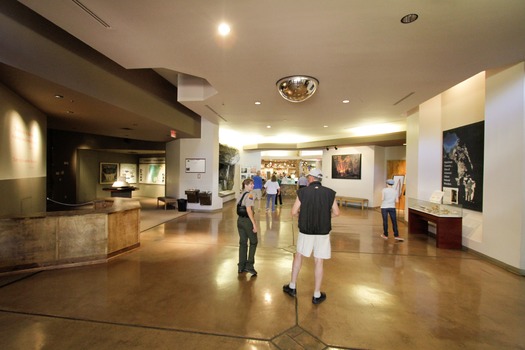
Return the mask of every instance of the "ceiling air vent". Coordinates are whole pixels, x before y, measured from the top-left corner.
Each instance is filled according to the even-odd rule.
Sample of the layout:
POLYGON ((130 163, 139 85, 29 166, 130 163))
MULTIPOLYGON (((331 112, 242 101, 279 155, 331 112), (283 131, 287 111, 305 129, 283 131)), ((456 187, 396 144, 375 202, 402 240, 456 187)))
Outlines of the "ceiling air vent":
POLYGON ((109 24, 103 20, 92 11, 86 6, 78 0, 71 0, 89 15, 103 26, 108 29, 111 28, 109 24))

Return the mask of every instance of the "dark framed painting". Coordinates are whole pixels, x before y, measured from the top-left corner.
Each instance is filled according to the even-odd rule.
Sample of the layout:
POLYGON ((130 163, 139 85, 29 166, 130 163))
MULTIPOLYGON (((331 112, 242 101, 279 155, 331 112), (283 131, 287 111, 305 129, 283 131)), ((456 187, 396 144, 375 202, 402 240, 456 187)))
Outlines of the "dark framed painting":
POLYGON ((332 179, 361 179, 361 154, 351 154, 347 155, 332 155, 332 179))
POLYGON ((117 180, 119 172, 119 164, 117 163, 100 163, 100 168, 99 183, 102 184, 112 184, 117 180))

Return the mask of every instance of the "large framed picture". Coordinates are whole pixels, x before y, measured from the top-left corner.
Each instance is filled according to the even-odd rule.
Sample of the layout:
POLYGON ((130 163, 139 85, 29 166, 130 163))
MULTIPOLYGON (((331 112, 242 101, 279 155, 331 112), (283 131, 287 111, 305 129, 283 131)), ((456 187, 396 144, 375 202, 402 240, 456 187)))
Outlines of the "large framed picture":
POLYGON ((443 131, 442 189, 444 193, 443 202, 448 204, 451 203, 462 205, 464 209, 468 209, 481 212, 483 207, 483 194, 484 144, 484 121, 475 123, 448 130, 443 131))
POLYGON ((100 166, 99 183, 102 184, 112 184, 117 180, 119 172, 119 164, 117 163, 102 163, 101 161, 100 166))
POLYGON ((361 154, 351 154, 347 155, 332 155, 332 179, 361 179, 361 154))

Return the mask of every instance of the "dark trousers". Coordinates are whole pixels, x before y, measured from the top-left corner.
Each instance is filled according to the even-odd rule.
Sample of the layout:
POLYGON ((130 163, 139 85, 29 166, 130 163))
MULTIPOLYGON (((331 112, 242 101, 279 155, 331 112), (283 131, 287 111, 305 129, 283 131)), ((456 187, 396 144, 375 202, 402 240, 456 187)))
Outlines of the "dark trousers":
POLYGON ((278 199, 279 201, 280 206, 281 204, 282 206, 282 196, 280 191, 276 196, 275 201, 275 205, 277 205, 278 203, 278 199))
POLYGON ((251 221, 248 217, 238 217, 237 225, 238 229, 239 237, 239 259, 238 268, 239 270, 248 269, 254 269, 254 259, 258 241, 257 237, 257 233, 253 232, 253 225, 251 221), (248 241, 249 243, 249 250, 248 247, 248 241))
POLYGON ((388 217, 389 215, 392 222, 392 224, 395 238, 399 236, 397 224, 396 213, 396 209, 394 208, 381 208, 381 212, 383 221, 383 234, 388 237, 388 217))

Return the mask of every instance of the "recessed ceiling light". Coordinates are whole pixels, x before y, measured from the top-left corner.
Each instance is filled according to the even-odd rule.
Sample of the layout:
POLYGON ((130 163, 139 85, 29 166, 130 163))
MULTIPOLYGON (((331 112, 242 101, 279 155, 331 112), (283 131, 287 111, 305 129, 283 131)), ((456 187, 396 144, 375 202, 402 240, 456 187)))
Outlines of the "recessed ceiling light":
POLYGON ((265 126, 269 129, 271 128, 271 125, 269 125, 265 126))
POLYGON ((230 32, 231 29, 229 25, 225 23, 221 23, 218 28, 219 34, 222 36, 227 36, 230 32))
POLYGON ((56 94, 54 97, 58 99, 60 99, 64 98, 64 96, 59 94, 56 94))
POLYGON ((255 104, 256 105, 261 105, 261 102, 260 101, 256 101, 255 104))
POLYGON ((408 14, 401 18, 401 23, 405 24, 409 24, 412 23, 418 19, 418 15, 416 14, 408 14))
POLYGON ((348 99, 346 99, 342 101, 342 103, 347 104, 350 102, 348 99))
POLYGON ((324 129, 325 128, 329 127, 327 125, 323 125, 324 129))

